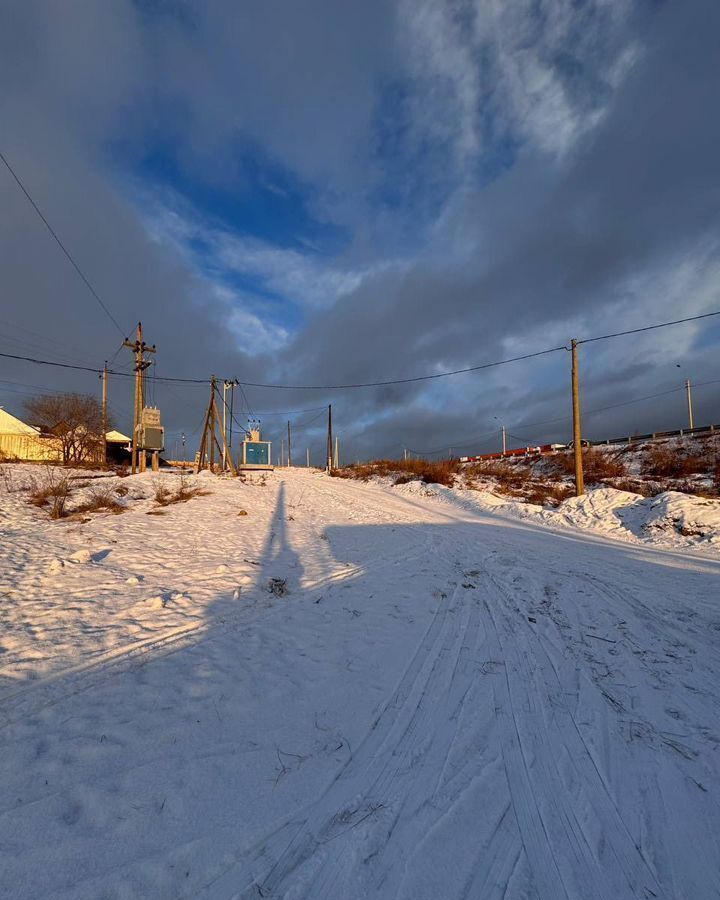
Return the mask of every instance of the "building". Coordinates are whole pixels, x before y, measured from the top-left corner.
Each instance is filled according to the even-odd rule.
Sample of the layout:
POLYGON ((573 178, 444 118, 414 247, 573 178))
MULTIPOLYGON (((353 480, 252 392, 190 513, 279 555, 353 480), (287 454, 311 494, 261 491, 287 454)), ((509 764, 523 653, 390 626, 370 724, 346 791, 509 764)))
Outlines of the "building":
MULTIPOLYGON (((0 460, 17 461, 63 463, 62 441, 59 436, 67 426, 60 422, 46 432, 37 427, 26 423, 7 412, 4 408, 0 407, 0 460)), ((117 431, 109 431, 106 435, 108 462, 124 463, 130 461, 129 449, 131 438, 117 431)), ((95 459, 99 463, 102 459, 95 459)))
POLYGON ((62 462, 62 448, 60 440, 54 435, 42 433, 40 428, 25 423, 0 407, 0 459, 42 462, 62 462))

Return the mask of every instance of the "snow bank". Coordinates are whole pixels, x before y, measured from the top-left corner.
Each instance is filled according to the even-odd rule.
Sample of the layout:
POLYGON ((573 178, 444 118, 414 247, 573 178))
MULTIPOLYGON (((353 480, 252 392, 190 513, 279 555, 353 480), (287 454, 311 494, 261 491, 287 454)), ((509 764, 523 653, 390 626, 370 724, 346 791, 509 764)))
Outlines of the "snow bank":
POLYGON ((495 512, 515 518, 540 520, 550 525, 600 532, 620 539, 673 546, 720 546, 720 501, 669 491, 651 498, 608 487, 591 488, 582 497, 571 497, 554 510, 504 496, 487 489, 473 490, 412 482, 392 488, 395 492, 412 498, 432 498, 472 512, 483 511, 495 512))

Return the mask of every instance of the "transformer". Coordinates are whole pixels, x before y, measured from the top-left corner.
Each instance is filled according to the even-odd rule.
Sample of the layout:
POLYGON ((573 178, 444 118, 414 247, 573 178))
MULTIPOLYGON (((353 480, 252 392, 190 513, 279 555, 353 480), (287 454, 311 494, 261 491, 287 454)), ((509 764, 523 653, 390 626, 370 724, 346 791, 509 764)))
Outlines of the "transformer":
POLYGON ((141 420, 138 427, 137 437, 138 449, 152 451, 160 451, 164 450, 164 429, 161 423, 159 408, 147 407, 142 409, 141 420))

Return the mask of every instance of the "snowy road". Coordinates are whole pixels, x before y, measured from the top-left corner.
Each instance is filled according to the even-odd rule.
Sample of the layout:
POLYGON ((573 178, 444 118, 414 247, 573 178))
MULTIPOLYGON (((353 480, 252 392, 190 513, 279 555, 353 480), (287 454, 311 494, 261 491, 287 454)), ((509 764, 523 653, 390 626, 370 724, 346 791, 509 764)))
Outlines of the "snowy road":
MULTIPOLYGON (((81 533, 47 523, 48 541, 38 541, 11 570, 10 619, 21 682, 2 667, 0 885, 13 898, 392 898, 440 900, 500 898, 679 898, 695 900, 720 896, 720 560, 708 554, 660 550, 481 513, 423 496, 298 472, 275 476, 267 488, 213 481, 213 493, 149 521, 140 510, 96 520, 81 533), (43 593, 58 599, 65 585, 78 608, 77 629, 67 620, 54 643, 32 619, 41 613, 43 593), (40 577, 51 559, 76 552, 82 541, 92 550, 81 580, 75 567, 40 577), (106 624, 89 635, 79 627, 91 613, 83 604, 101 604, 106 624), (152 561, 133 588, 124 585, 141 552, 152 561), (269 578, 288 579, 285 597, 266 592, 269 578), (38 596, 17 598, 25 576, 38 596), (164 605, 153 601, 174 588, 177 599, 164 605), (116 612, 121 639, 109 638, 116 612)), ((34 532, 15 525, 7 538, 24 547, 34 532)))

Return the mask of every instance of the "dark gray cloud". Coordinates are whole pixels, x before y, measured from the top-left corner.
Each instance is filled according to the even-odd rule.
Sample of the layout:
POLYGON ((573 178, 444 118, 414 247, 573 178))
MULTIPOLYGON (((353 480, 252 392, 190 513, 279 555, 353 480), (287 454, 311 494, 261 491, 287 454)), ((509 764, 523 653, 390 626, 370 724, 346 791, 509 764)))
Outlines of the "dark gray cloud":
MULTIPOLYGON (((148 337, 159 344, 157 373, 323 384, 381 380, 455 368, 565 343, 570 338, 718 308, 720 126, 714 111, 720 86, 716 47, 720 10, 709 0, 685 4, 512 4, 376 3, 248 4, 48 3, 6 4, 0 31, 2 147, 125 329, 142 317, 148 337), (246 175, 237 147, 249 143, 298 180, 311 214, 346 233, 350 241, 332 258, 252 242, 188 203, 174 204, 150 182, 139 185, 131 166, 157 139, 174 145, 186 178, 243 195, 246 175), (280 326, 228 278, 246 270, 300 306, 301 316, 280 326), (216 269, 201 266, 189 247, 200 233, 217 246, 216 269), (121 171, 111 149, 123 145, 128 171, 121 171)), ((501 418, 512 432, 537 440, 567 435, 567 388, 568 359, 558 356, 433 383, 344 392, 247 390, 254 410, 302 409, 333 401, 343 446, 351 457, 457 445, 493 432, 501 418)), ((115 352, 120 339, 5 173, 0 172, 1 350, 100 363, 115 352)), ((700 383, 719 376, 710 337, 719 327, 706 324, 583 348, 585 406, 590 410, 675 387, 687 376, 700 383)), ((683 424, 682 393, 587 417, 595 436, 683 424)), ((0 404, 17 410, 28 385, 92 390, 94 379, 1 361, 0 404)), ((156 386, 170 429, 193 431, 202 413, 203 388, 156 386)), ((712 385, 696 391, 697 419, 719 419, 718 391, 712 385)), ((118 379, 112 393, 121 418, 129 406, 129 385, 118 379)), ((318 421, 299 431, 297 441, 323 445, 318 421)))

